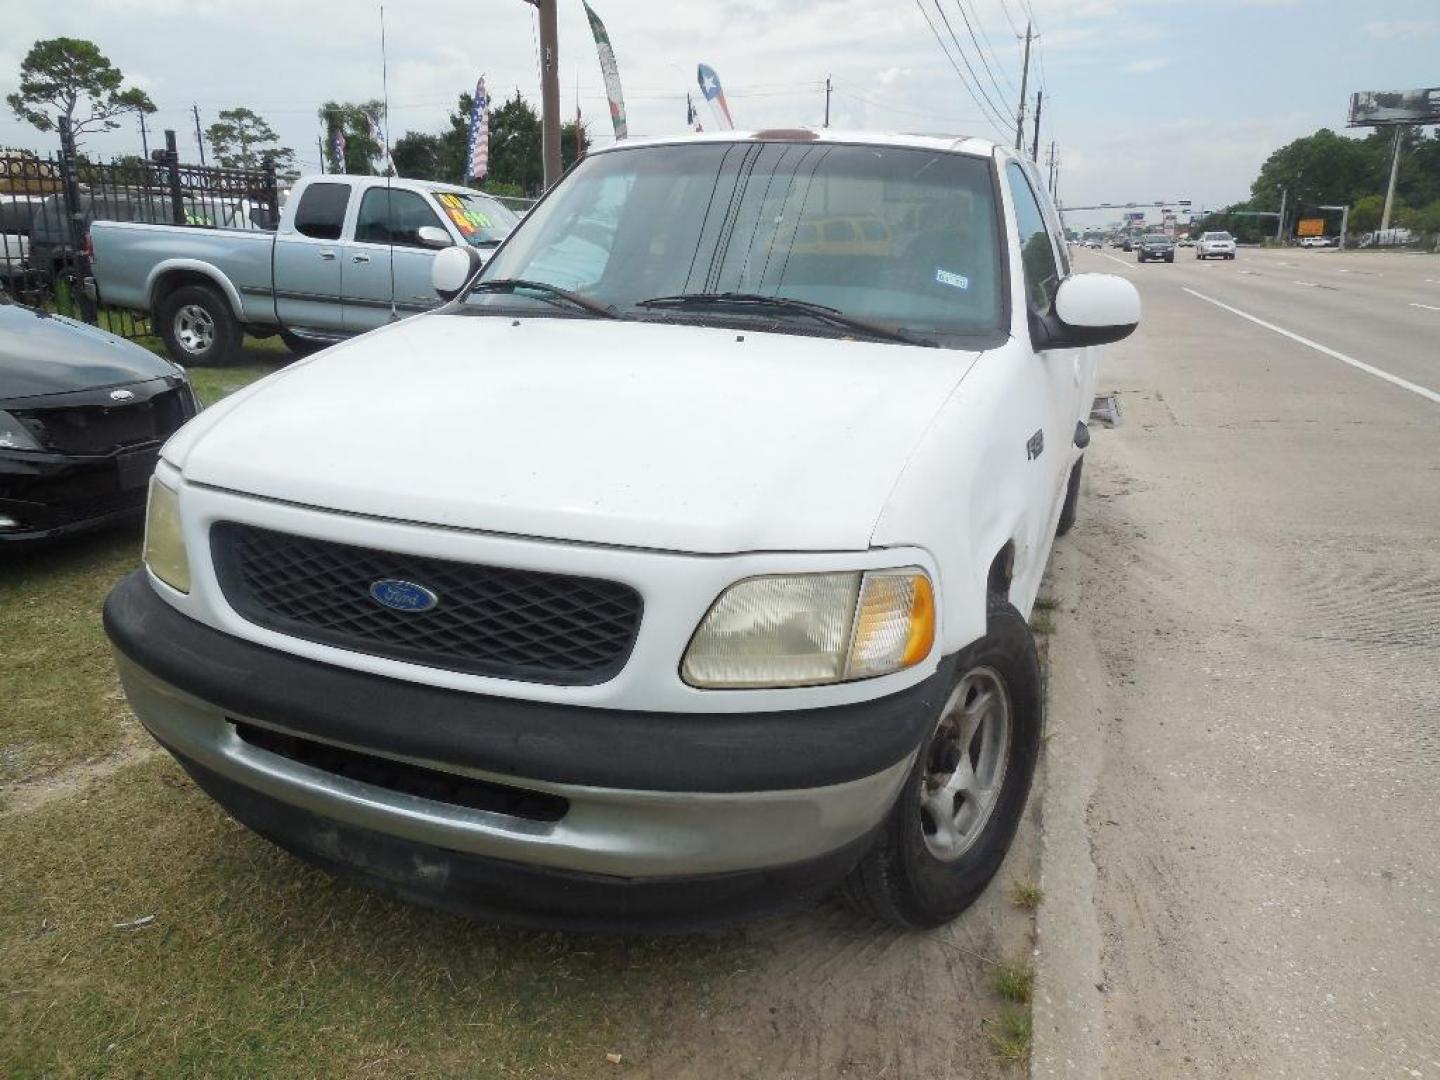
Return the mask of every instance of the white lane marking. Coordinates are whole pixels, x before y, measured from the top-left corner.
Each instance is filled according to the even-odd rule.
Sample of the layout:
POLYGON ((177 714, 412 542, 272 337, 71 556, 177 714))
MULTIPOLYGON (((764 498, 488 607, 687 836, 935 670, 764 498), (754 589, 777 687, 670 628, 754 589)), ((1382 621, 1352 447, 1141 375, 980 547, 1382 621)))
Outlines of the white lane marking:
POLYGON ((1318 283, 1296 280, 1292 283, 1305 287, 1318 287, 1318 283))
POLYGON ((1409 381, 1344 354, 1201 293, 1188 287, 1182 287, 1184 291, 1200 299, 1247 320, 1385 381, 1423 397, 1440 406, 1440 393, 1409 381))
POLYGON ((1440 306, 1436 306, 1413 302, 1408 306, 1434 311, 1440 311, 1440 306))
POLYGON ((1425 279, 1425 282, 1431 284, 1440 284, 1440 279, 1425 279))
POLYGON ((1115 262, 1128 269, 1129 269, 1131 264, 1124 260, 1115 257, 1105 252, 1099 252, 1102 256, 1115 262))

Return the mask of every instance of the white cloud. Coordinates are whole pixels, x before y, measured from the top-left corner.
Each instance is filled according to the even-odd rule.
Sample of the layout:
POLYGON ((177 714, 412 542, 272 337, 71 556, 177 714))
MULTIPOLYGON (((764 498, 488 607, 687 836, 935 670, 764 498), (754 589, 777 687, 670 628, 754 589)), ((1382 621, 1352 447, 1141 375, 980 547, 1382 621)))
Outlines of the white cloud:
POLYGON ((1430 35, 1440 28, 1440 20, 1392 20, 1390 21, 1372 21, 1364 24, 1364 32, 1374 40, 1388 40, 1430 35))
POLYGON ((1134 61, 1125 65, 1123 69, 1126 73, 1137 74, 1149 74, 1168 67, 1172 60, 1168 57, 1155 57, 1134 61))
POLYGON ((913 73, 913 69, 909 67, 897 67, 893 66, 876 73, 876 80, 880 85, 889 86, 902 79, 909 79, 913 73))

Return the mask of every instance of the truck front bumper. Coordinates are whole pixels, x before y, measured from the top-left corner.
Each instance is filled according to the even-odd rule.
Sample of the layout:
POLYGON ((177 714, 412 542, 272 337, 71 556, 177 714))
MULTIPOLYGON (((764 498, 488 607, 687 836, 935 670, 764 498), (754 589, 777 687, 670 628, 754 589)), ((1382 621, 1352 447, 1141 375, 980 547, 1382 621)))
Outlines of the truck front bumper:
POLYGON ((434 688, 335 667, 235 639, 180 615, 156 594, 142 570, 117 586, 105 605, 105 620, 131 707, 150 732, 236 820, 309 860, 428 904, 535 925, 617 929, 692 929, 816 899, 856 863, 900 792, 919 744, 942 701, 947 667, 916 687, 871 702, 783 713, 661 714, 524 702, 434 688))

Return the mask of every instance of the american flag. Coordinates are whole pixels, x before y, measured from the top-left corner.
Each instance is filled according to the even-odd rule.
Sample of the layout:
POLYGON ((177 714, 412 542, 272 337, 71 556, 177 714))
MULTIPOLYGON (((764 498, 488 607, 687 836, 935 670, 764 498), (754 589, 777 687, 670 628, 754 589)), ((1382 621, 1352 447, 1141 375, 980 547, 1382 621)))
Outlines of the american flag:
POLYGON ((470 120, 469 137, 467 147, 467 179, 482 180, 488 175, 488 152, 489 130, 488 111, 489 101, 483 74, 477 82, 470 120))

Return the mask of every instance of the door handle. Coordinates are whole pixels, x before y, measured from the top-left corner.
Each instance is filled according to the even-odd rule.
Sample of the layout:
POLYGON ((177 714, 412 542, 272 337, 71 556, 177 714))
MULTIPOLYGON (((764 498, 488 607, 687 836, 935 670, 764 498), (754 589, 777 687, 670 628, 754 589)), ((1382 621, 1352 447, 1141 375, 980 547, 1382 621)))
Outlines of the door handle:
POLYGON ((336 259, 336 251, 327 249, 319 251, 320 258, 327 261, 336 259))
POLYGON ((352 255, 352 263, 367 263, 371 260, 368 254, 358 253, 352 255))

